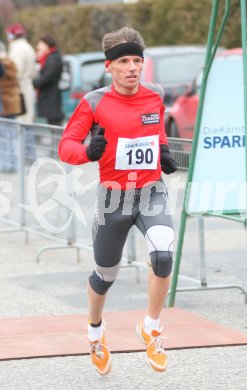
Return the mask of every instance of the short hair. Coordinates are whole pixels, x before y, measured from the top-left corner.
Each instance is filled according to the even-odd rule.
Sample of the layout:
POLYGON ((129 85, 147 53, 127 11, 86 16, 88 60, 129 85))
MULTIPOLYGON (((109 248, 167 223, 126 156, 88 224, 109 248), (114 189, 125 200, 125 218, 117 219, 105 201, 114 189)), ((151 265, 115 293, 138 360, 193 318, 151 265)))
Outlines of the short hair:
POLYGON ((145 44, 143 39, 140 33, 132 28, 126 27, 124 27, 118 30, 114 31, 113 31, 104 35, 102 41, 102 47, 104 52, 119 44, 127 42, 130 42, 138 44, 141 48, 143 51, 145 48, 145 44))
POLYGON ((49 35, 45 35, 41 37, 40 36, 39 41, 40 41, 44 42, 49 48, 53 48, 57 46, 55 39, 51 36, 49 35))

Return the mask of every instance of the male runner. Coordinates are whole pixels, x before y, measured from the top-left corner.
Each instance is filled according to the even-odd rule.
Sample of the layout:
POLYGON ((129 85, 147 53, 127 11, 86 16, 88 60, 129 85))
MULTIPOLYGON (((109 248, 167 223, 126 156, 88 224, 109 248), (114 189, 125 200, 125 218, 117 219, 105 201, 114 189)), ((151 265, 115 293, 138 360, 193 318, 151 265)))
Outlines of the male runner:
POLYGON ((119 270, 122 253, 129 229, 135 224, 146 238, 151 262, 148 280, 148 303, 146 316, 136 327, 137 333, 146 345, 146 359, 151 368, 157 371, 165 371, 167 364, 167 357, 160 338, 161 331, 159 318, 169 286, 169 277, 171 273, 174 235, 171 218, 167 211, 167 191, 161 177, 161 170, 167 174, 173 173, 178 166, 170 154, 164 127, 163 89, 158 85, 142 83, 140 79, 143 65, 145 45, 140 33, 131 28, 124 28, 104 35, 102 44, 106 58, 105 67, 112 77, 112 85, 90 92, 83 97, 72 116, 62 136, 59 147, 60 159, 74 165, 95 161, 99 161, 100 182, 97 192, 95 215, 93 223, 93 242, 95 262, 95 269, 89 278, 88 287, 89 316, 88 329, 88 337, 90 344, 92 362, 99 374, 104 375, 111 371, 111 355, 105 341, 105 324, 101 319, 107 291, 114 281, 119 270), (90 131, 92 136, 89 146, 83 143, 90 131))

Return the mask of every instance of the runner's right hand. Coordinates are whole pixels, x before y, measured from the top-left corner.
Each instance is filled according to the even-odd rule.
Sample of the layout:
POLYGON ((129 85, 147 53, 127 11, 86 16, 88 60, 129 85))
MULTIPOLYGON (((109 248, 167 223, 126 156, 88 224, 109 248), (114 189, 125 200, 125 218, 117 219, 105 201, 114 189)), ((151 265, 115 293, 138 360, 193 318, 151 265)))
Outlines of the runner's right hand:
POLYGON ((86 151, 88 158, 92 161, 96 161, 100 159, 105 151, 107 143, 108 143, 105 137, 104 138, 105 129, 101 127, 98 133, 98 134, 93 137, 92 138, 90 144, 87 146, 86 151))

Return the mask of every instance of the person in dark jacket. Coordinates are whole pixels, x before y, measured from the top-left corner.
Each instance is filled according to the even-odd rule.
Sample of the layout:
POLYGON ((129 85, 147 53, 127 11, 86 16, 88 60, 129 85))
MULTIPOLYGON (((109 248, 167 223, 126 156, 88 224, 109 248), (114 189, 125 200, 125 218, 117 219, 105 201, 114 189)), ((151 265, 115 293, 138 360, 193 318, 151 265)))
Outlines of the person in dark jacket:
MULTIPOLYGON (((0 78, 3 77, 5 70, 4 69, 4 65, 3 67, 2 63, 0 63, 0 78)), ((2 110, 2 106, 1 97, 0 98, 0 112, 2 110)))
MULTIPOLYGON (((18 72, 15 63, 7 56, 6 47, 4 43, 0 40, 0 69, 2 68, 4 72, 0 78, 0 118, 11 119, 15 119, 15 116, 20 114, 21 109, 20 91, 17 74, 18 72)), ((17 171, 18 157, 16 154, 17 134, 15 126, 9 122, 1 122, 0 131, 0 171, 8 173, 17 171)))
POLYGON ((63 114, 61 106, 61 92, 58 86, 62 71, 62 59, 55 42, 54 38, 48 35, 43 35, 39 40, 36 47, 37 59, 40 66, 39 75, 33 81, 34 86, 37 90, 37 105, 38 117, 46 119, 48 124, 57 125, 61 125, 63 120, 63 114))
MULTIPOLYGON (((3 77, 4 73, 4 67, 0 62, 0 78, 3 77)), ((1 97, 0 98, 0 112, 2 110, 2 106, 1 97)))
POLYGON ((4 67, 0 62, 0 79, 4 74, 4 67))

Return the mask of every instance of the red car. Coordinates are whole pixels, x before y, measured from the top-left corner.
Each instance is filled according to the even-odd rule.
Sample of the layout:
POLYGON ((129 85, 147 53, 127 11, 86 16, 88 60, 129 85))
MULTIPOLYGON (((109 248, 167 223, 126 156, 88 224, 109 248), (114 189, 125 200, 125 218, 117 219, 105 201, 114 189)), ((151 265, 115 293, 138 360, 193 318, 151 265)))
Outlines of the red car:
MULTIPOLYGON (((203 72, 202 69, 189 87, 186 93, 178 97, 173 104, 170 109, 168 115, 166 126, 166 130, 169 137, 179 138, 186 139, 192 139, 193 137, 195 124, 199 101, 200 90, 202 79, 203 72)), ((225 56, 229 56, 242 55, 242 48, 235 48, 237 49, 232 49, 220 51, 217 54, 216 62, 219 57, 225 56)))

